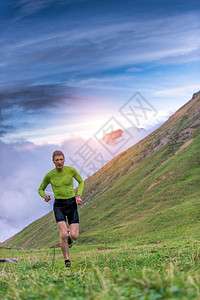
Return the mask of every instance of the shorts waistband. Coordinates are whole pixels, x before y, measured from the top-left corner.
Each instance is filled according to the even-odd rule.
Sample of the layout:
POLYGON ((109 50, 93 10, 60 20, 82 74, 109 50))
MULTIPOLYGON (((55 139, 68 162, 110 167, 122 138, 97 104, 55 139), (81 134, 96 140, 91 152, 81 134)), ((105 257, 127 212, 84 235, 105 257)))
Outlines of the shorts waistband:
POLYGON ((76 199, 74 198, 76 197, 71 197, 73 198, 63 199, 55 199, 55 203, 68 203, 76 199))

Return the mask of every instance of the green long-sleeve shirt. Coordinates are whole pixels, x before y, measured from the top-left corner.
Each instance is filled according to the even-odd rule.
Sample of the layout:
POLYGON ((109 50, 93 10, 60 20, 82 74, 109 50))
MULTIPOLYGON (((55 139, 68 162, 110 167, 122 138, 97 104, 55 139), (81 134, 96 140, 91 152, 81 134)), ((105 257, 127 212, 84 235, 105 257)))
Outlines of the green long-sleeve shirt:
POLYGON ((71 198, 75 196, 73 182, 73 178, 75 178, 78 182, 78 195, 82 195, 83 188, 84 186, 84 182, 83 180, 76 170, 72 167, 64 166, 62 170, 58 171, 56 168, 47 173, 44 178, 38 190, 39 195, 44 198, 46 197, 46 193, 44 192, 48 184, 51 184, 54 194, 55 199, 66 199, 71 198))

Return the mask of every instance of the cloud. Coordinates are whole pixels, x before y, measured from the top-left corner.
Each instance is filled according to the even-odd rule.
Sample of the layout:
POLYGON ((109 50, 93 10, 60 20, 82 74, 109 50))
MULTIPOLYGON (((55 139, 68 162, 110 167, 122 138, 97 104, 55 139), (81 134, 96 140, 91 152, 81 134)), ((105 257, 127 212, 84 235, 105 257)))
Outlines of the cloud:
POLYGON ((14 106, 19 106, 24 112, 35 110, 38 112, 45 109, 45 108, 54 107, 54 108, 58 105, 59 101, 66 100, 70 101, 75 99, 75 96, 71 93, 72 89, 68 87, 57 84, 41 85, 33 85, 25 83, 23 84, 18 84, 10 86, 5 86, 0 89, 0 101, 1 109, 10 108, 14 106))
POLYGON ((128 72, 140 72, 143 70, 141 68, 133 67, 129 68, 125 71, 128 72))
POLYGON ((159 63, 164 64, 179 64, 188 63, 200 60, 200 47, 196 47, 192 46, 196 49, 188 49, 187 51, 183 51, 181 54, 181 50, 178 54, 175 55, 167 56, 159 61, 161 62, 159 63))
POLYGON ((15 127, 10 125, 2 125, 1 123, 0 128, 0 136, 4 136, 6 134, 10 132, 13 132, 15 129, 15 127))
MULTIPOLYGON (((42 18, 38 22, 28 22, 27 27, 18 24, 22 34, 17 33, 13 26, 2 34, 2 46, 0 50, 0 55, 7 64, 2 66, 0 78, 2 85, 11 82, 23 82, 25 78, 31 82, 33 81, 38 82, 38 89, 45 89, 39 84, 44 78, 50 80, 50 83, 68 81, 74 78, 79 80, 86 79, 90 76, 97 76, 101 77, 116 73, 119 77, 124 72, 142 77, 149 70, 148 65, 156 66, 183 64, 187 62, 199 61, 199 53, 196 49, 199 44, 199 39, 197 17, 197 13, 188 13, 163 17, 159 15, 156 19, 152 16, 140 18, 134 15, 131 19, 129 14, 127 19, 120 15, 118 20, 106 13, 103 19, 97 14, 95 23, 92 19, 92 17, 89 13, 88 18, 92 22, 84 22, 76 16, 74 20, 69 16, 68 20, 47 18, 44 25, 42 18), (143 69, 143 73, 138 71, 143 69)), ((32 103, 29 101, 30 106, 34 106, 36 102, 32 103)), ((36 92, 36 86, 32 92, 36 92)))
MULTIPOLYGON (((29 15, 38 12, 47 7, 52 5, 55 1, 56 0, 37 0, 33 1, 29 0, 19 0, 15 2, 15 7, 19 8, 19 13, 23 14, 24 15, 29 15)), ((62 1, 56 1, 59 3, 64 2, 62 1)))
POLYGON ((39 148, 30 143, 6 144, 0 141, 1 167, 2 172, 0 173, 1 187, 0 185, 1 200, 0 223, 1 227, 0 234, 0 242, 8 238, 32 222, 36 219, 49 212, 51 209, 50 205, 45 205, 44 201, 40 197, 37 192, 40 183, 45 173, 52 168, 51 156, 56 147, 55 145, 44 146, 39 148))
POLYGON ((173 97, 178 95, 179 96, 185 96, 186 94, 191 95, 195 92, 193 91, 198 91, 200 87, 200 85, 198 84, 194 84, 192 85, 187 85, 180 87, 173 88, 161 90, 156 91, 154 94, 160 96, 169 96, 173 97))
MULTIPOLYGON (((56 111, 64 103, 69 106, 76 102, 77 98, 76 94, 73 88, 58 84, 41 84, 37 85, 25 83, 23 84, 18 84, 6 86, 0 88, 0 101, 1 121, 0 130, 1 136, 7 132, 15 131, 13 126, 4 123, 8 120, 18 118, 21 125, 27 124, 30 122, 24 122, 27 118, 31 120, 31 115, 37 115, 38 119, 41 113, 44 118, 44 115, 53 110, 56 111), (21 116, 24 119, 20 120, 21 116)), ((18 124, 14 124, 17 130, 18 124)))
POLYGON ((75 3, 81 3, 87 1, 85 0, 41 0, 33 0, 35 1, 29 0, 17 0, 19 1, 15 1, 15 5, 14 5, 18 10, 18 19, 19 17, 21 18, 27 16, 29 16, 33 14, 38 13, 47 8, 51 7, 55 7, 55 8, 59 7, 63 8, 62 7, 75 3))
MULTIPOLYGON (((7 64, 20 62, 22 70, 33 65, 41 72, 40 65, 45 65, 46 72, 52 74, 59 71, 88 73, 88 63, 90 67, 89 73, 100 68, 106 70, 134 64, 137 69, 139 63, 160 61, 170 56, 177 55, 184 51, 192 51, 194 48, 193 42, 198 43, 199 38, 198 33, 198 27, 196 23, 197 15, 189 13, 184 15, 153 19, 141 20, 137 19, 131 20, 119 20, 118 22, 113 18, 110 20, 106 14, 103 22, 100 18, 95 24, 86 23, 81 24, 82 20, 77 21, 80 26, 70 26, 66 31, 65 26, 62 21, 60 26, 53 21, 46 20, 50 30, 47 32, 44 26, 38 33, 38 28, 33 27, 30 23, 30 30, 23 29, 24 35, 19 37, 16 41, 2 45, 4 50, 0 50, 4 57, 6 51, 10 59, 7 64), (34 32, 30 38, 29 30, 34 32)), ((6 41, 10 39, 6 37, 6 41)))
MULTIPOLYGON (((52 210, 53 199, 51 203, 47 203, 38 195, 38 188, 45 174, 55 167, 52 162, 52 152, 60 148, 66 155, 66 164, 69 165, 69 156, 73 156, 76 151, 84 141, 78 137, 75 137, 70 140, 65 141, 62 147, 57 145, 47 145, 37 146, 29 142, 22 142, 6 144, 7 143, 0 142, 1 167, 0 178, 1 183, 0 187, 1 199, 0 222, 0 242, 2 242, 18 232, 32 222, 46 214, 52 210)), ((49 185, 46 190, 53 198, 53 194, 49 185)))

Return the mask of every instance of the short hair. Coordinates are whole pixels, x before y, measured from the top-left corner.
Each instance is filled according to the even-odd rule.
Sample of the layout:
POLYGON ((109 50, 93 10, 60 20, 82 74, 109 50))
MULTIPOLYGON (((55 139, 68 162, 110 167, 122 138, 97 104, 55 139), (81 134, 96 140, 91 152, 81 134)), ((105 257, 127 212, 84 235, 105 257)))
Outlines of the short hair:
POLYGON ((61 156, 62 155, 65 159, 65 157, 62 151, 58 150, 57 150, 53 152, 52 158, 54 161, 54 157, 57 156, 61 156))

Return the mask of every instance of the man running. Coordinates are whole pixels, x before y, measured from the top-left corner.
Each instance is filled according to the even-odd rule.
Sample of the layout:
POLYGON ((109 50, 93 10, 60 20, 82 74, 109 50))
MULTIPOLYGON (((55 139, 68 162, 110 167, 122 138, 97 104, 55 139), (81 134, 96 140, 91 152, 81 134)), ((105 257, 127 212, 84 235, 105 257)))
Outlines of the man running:
POLYGON ((81 205, 82 201, 81 197, 84 185, 84 181, 78 173, 73 167, 64 166, 65 158, 62 152, 57 150, 53 154, 53 163, 55 164, 55 168, 46 174, 38 190, 40 196, 44 198, 46 202, 50 201, 51 197, 44 192, 48 184, 50 183, 52 187, 55 199, 54 206, 53 206, 55 218, 60 232, 60 245, 65 261, 65 267, 70 269, 71 263, 69 257, 69 252, 68 247, 72 246, 73 241, 72 239, 76 240, 79 235, 79 218, 78 213, 77 204, 81 205), (76 198, 75 197, 73 182, 73 178, 77 179, 78 185, 78 194, 76 198), (70 231, 70 233, 68 232, 66 220, 66 215, 68 220, 70 231))

